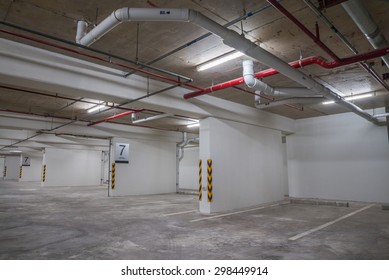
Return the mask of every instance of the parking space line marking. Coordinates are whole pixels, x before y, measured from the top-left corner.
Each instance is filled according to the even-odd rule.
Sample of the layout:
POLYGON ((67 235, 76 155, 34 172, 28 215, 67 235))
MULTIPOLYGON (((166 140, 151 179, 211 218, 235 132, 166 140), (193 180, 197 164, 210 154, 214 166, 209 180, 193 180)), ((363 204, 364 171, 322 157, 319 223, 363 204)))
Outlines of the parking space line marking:
POLYGON ((288 240, 292 240, 293 241, 301 238, 305 236, 320 230, 338 222, 345 219, 350 217, 354 215, 370 208, 374 206, 376 204, 371 204, 362 208, 343 216, 339 218, 324 224, 312 229, 299 234, 289 238, 288 240))
POLYGON ((199 210, 192 210, 188 211, 185 211, 173 213, 165 214, 162 216, 170 216, 183 214, 187 213, 196 212, 199 210))
POLYGON ((229 216, 243 213, 250 212, 267 208, 274 207, 276 206, 289 204, 289 202, 287 203, 279 203, 266 206, 259 207, 251 209, 245 210, 229 213, 208 217, 192 220, 189 222, 196 222, 206 220, 215 219, 217 218, 229 216))

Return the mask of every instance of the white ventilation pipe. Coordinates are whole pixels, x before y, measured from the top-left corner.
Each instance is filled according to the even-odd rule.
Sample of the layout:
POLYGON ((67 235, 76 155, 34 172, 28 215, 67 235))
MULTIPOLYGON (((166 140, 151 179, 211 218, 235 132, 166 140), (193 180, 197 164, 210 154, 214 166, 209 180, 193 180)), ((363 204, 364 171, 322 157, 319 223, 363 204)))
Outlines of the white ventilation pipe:
POLYGON ((148 8, 123 8, 115 11, 101 23, 80 39, 78 43, 85 45, 89 45, 101 37, 106 33, 123 21, 180 21, 193 23, 215 34, 223 39, 223 43, 259 61, 268 66, 275 69, 282 74, 302 85, 310 90, 315 94, 322 95, 344 107, 349 109, 358 115, 373 123, 378 124, 379 120, 367 113, 357 106, 349 102, 345 101, 342 97, 328 89, 307 75, 291 67, 290 65, 234 31, 224 27, 200 13, 194 10, 186 9, 170 9, 148 8))
MULTIPOLYGON (((84 33, 84 36, 78 37, 79 33, 79 30, 77 30, 77 37, 76 42, 82 45, 89 46, 90 45, 99 39, 112 29, 124 21, 181 21, 189 21, 188 14, 188 9, 176 9, 138 8, 129 8, 125 7, 114 11, 105 19, 87 34, 84 33)), ((86 25, 84 21, 80 21, 84 24, 82 25, 79 20, 78 25, 78 29, 80 28, 86 30, 86 25)), ((83 34, 82 29, 79 34, 83 34)))
POLYGON ((172 114, 165 113, 163 114, 157 115, 141 119, 133 120, 132 123, 135 124, 146 122, 154 120, 156 120, 172 116, 172 114))
MULTIPOLYGON (((377 49, 388 46, 388 41, 382 33, 379 28, 370 14, 359 0, 350 0, 343 3, 342 2, 342 6, 358 27, 362 32, 373 47, 377 49)), ((389 69, 389 55, 382 57, 381 58, 389 69)))
POLYGON ((256 104, 256 108, 260 109, 264 109, 268 108, 275 107, 288 104, 312 104, 320 102, 322 102, 324 98, 322 97, 301 97, 297 98, 291 97, 293 98, 287 98, 267 103, 256 104))
POLYGON ((312 97, 323 97, 320 95, 316 95, 310 90, 306 88, 288 88, 276 87, 274 88, 263 82, 255 77, 254 74, 253 61, 249 60, 246 60, 242 62, 243 68, 243 77, 245 82, 248 87, 255 90, 255 91, 262 92, 268 95, 273 96, 281 96, 312 97))

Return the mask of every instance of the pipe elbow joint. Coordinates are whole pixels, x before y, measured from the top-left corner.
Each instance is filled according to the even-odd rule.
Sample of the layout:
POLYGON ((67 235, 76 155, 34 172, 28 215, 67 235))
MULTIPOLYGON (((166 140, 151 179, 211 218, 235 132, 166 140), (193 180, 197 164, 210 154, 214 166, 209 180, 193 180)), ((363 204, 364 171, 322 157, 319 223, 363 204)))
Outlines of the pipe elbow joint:
POLYGON ((250 88, 251 88, 255 87, 256 83, 256 80, 254 76, 253 63, 253 61, 251 60, 246 60, 242 62, 243 68, 243 77, 246 85, 250 88))

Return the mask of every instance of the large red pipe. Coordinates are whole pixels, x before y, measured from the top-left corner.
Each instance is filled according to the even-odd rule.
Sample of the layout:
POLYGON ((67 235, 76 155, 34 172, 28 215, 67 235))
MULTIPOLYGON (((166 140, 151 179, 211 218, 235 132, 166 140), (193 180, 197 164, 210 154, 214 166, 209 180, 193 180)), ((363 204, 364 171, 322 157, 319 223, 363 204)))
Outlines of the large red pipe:
POLYGON ((90 126, 95 125, 100 123, 109 121, 115 119, 123 117, 131 114, 140 112, 144 111, 144 109, 140 109, 138 110, 133 110, 129 111, 114 115, 114 116, 109 117, 93 122, 89 123, 88 126, 90 126))
POLYGON ((268 4, 269 3, 276 9, 296 25, 308 36, 324 51, 333 59, 336 61, 338 61, 341 59, 330 49, 316 36, 298 20, 288 11, 276 0, 267 0, 268 4))
MULTIPOLYGON (((301 60, 290 62, 289 65, 294 68, 299 68, 310 65, 316 64, 324 68, 330 69, 347 65, 360 62, 379 57, 389 54, 389 46, 384 48, 375 50, 365 53, 352 56, 335 61, 328 62, 319 57, 311 57, 305 58, 301 60)), ((235 79, 212 86, 199 91, 194 92, 183 95, 185 99, 188 99, 206 94, 212 92, 238 85, 244 83, 244 78, 240 77, 235 79)), ((258 79, 274 75, 279 73, 278 71, 272 68, 271 68, 255 73, 255 77, 258 79)))

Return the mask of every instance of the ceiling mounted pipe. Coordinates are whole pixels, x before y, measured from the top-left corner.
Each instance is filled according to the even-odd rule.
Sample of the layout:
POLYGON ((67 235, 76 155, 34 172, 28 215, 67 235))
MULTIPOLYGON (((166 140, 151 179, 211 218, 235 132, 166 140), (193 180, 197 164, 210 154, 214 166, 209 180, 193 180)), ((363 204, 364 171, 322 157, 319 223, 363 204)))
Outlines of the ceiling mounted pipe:
POLYGON ((286 17, 302 30, 301 31, 307 35, 309 37, 325 52, 333 59, 338 62, 339 58, 329 47, 328 47, 314 34, 303 24, 281 5, 278 1, 274 0, 268 0, 266 1, 272 5, 272 6, 286 17))
POLYGON ((129 111, 114 115, 115 116, 108 117, 101 120, 89 123, 88 126, 91 126, 105 122, 115 119, 121 118, 128 115, 135 113, 138 113, 144 111, 144 109, 139 109, 141 110, 133 110, 129 111))
MULTIPOLYGON (((389 44, 387 40, 376 23, 373 18, 363 5, 359 0, 350 0, 341 4, 342 6, 358 27, 372 46, 376 49, 388 46, 389 44)), ((381 58, 389 69, 389 55, 381 58)))
MULTIPOLYGON (((347 39, 330 21, 310 0, 303 0, 306 4, 324 23, 331 31, 335 33, 340 40, 355 54, 356 54, 360 53, 358 51, 347 39)), ((379 83, 388 91, 389 91, 389 86, 373 68, 368 63, 364 62, 359 62, 359 65, 367 72, 379 83)))
MULTIPOLYGON (((300 68, 311 65, 315 64, 327 69, 331 69, 352 64, 380 57, 384 55, 389 54, 389 47, 384 48, 344 58, 339 61, 332 61, 328 62, 319 57, 310 57, 295 61, 289 63, 290 67, 296 68, 300 68)), ((186 94, 184 96, 185 99, 189 99, 203 95, 209 93, 231 87, 239 85, 244 83, 244 79, 245 78, 241 77, 228 81, 197 91, 186 94)), ((258 79, 275 75, 280 73, 276 70, 272 68, 255 73, 254 77, 258 79)))
POLYGON ((224 27, 195 10, 185 9, 157 9, 143 8, 145 9, 122 8, 114 12, 101 23, 80 39, 80 44, 88 44, 100 38, 106 33, 123 21, 174 21, 191 22, 209 31, 222 38, 223 43, 251 57, 260 61, 264 64, 275 69, 279 72, 303 86, 311 90, 315 94, 320 94, 346 108, 358 115, 373 123, 378 124, 378 120, 354 104, 346 101, 340 96, 322 85, 307 75, 293 68, 288 64, 276 56, 263 49, 259 46, 235 32, 229 29, 224 27))
POLYGON ((140 119, 132 121, 133 124, 136 124, 145 122, 149 121, 156 120, 172 116, 174 115, 166 113, 164 114, 162 114, 149 117, 142 119, 140 119))
POLYGON ((291 97, 293 98, 288 98, 274 101, 272 102, 256 104, 256 108, 260 109, 264 109, 274 107, 280 106, 288 104, 312 104, 321 102, 325 99, 322 97, 301 97, 297 98, 291 97))
MULTIPOLYGON (((63 43, 85 49, 92 52, 104 55, 106 57, 100 57, 83 52, 50 42, 25 35, 0 29, 0 32, 6 34, 31 41, 58 49, 73 53, 100 61, 101 61, 122 67, 135 72, 139 72, 149 76, 155 77, 181 86, 193 89, 202 90, 201 88, 188 83, 193 81, 192 79, 172 72, 148 65, 142 63, 138 61, 136 62, 130 60, 116 55, 87 47, 59 38, 39 32, 9 23, 0 20, 0 24, 3 25, 21 30, 30 33, 63 43), (143 70, 139 68, 116 62, 112 59, 117 59, 147 68, 166 74, 174 76, 174 79, 152 72, 143 70)), ((77 30, 77 41, 85 34, 85 30, 77 30)), ((83 25, 78 23, 78 27, 83 25)))
MULTIPOLYGON (((242 64, 243 68, 243 77, 245 82, 248 87, 255 90, 268 95, 273 96, 298 96, 302 97, 307 96, 313 96, 314 94, 312 91, 306 88, 274 88, 263 82, 255 78, 254 74, 253 65, 253 61, 249 60, 245 60, 242 64)), ((319 95, 318 97, 323 97, 319 95)))

